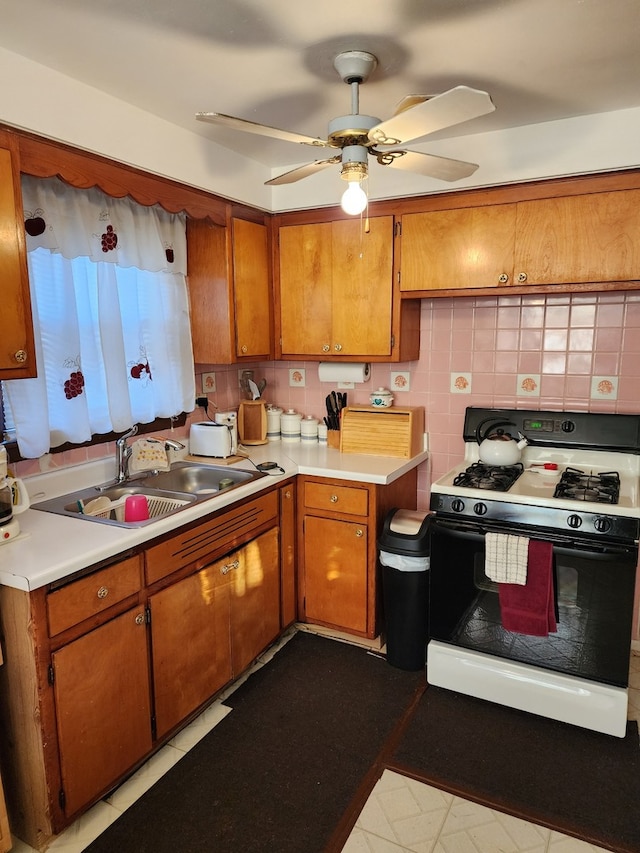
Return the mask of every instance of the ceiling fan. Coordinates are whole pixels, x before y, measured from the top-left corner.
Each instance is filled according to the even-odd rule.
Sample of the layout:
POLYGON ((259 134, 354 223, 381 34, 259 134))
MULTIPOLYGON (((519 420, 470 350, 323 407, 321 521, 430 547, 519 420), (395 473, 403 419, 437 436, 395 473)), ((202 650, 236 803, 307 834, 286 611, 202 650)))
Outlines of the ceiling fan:
POLYGON ((359 113, 359 86, 366 81, 377 65, 377 58, 367 51, 351 50, 338 54, 334 60, 334 67, 351 89, 351 114, 331 119, 326 140, 279 129, 215 112, 197 112, 196 119, 237 130, 318 148, 340 149, 338 153, 325 160, 318 160, 286 172, 265 183, 272 186, 293 183, 341 162, 341 176, 349 185, 343 196, 342 205, 346 212, 352 214, 361 213, 368 203, 361 183, 368 175, 368 158, 373 155, 380 165, 393 167, 447 181, 454 181, 471 175, 479 166, 475 164, 406 149, 405 145, 442 129, 492 112, 495 107, 488 93, 465 86, 458 86, 438 95, 409 95, 400 102, 393 116, 385 121, 359 113))

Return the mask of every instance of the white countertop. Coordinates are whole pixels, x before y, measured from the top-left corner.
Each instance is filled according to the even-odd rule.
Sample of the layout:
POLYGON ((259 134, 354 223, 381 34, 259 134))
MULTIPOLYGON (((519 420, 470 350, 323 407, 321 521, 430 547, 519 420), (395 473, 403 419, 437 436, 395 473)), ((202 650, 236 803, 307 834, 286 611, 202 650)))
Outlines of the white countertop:
MULTIPOLYGON (((252 462, 275 461, 284 469, 284 474, 269 475, 203 502, 195 504, 180 512, 139 528, 122 528, 30 509, 17 516, 21 531, 20 536, 0 546, 0 584, 29 591, 58 580, 86 567, 111 557, 210 514, 298 474, 303 474, 385 485, 391 483, 426 460, 429 454, 425 451, 408 460, 391 457, 343 453, 319 444, 310 446, 294 443, 271 442, 266 445, 245 448, 251 458, 235 463, 234 468, 253 470, 252 462)), ((109 458, 24 478, 32 503, 55 497, 113 479, 115 469, 113 459, 109 458)))

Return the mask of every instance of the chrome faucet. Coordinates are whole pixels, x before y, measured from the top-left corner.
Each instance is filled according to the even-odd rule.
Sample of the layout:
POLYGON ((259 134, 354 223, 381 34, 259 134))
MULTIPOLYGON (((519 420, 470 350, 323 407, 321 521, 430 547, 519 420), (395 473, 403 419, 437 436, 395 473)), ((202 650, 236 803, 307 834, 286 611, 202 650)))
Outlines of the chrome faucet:
POLYGON ((128 479, 128 463, 132 451, 131 447, 127 445, 127 440, 138 433, 138 427, 135 423, 134 426, 126 433, 117 439, 115 443, 116 449, 116 476, 115 483, 120 484, 124 482, 128 479))

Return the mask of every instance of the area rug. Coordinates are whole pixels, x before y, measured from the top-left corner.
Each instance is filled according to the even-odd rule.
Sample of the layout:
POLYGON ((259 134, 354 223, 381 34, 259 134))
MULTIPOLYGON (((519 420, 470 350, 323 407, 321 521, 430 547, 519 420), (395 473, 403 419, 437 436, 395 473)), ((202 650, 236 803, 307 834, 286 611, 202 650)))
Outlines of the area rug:
POLYGON ((386 766, 455 794, 613 850, 640 853, 640 752, 637 723, 628 723, 626 736, 622 739, 597 733, 435 687, 429 686, 417 703, 399 744, 386 766))
POLYGON ((299 632, 276 655, 272 661, 254 673, 225 703, 234 709, 177 764, 86 849, 86 853, 228 853, 322 851, 397 723, 424 686, 424 674, 393 669, 383 658, 343 642, 299 632))

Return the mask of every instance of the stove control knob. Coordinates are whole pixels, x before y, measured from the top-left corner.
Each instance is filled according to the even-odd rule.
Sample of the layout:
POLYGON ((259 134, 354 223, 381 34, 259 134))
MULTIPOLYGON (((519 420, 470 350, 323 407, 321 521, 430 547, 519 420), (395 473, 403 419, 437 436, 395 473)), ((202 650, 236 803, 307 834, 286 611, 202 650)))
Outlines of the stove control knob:
POLYGON ((561 424, 561 428, 564 433, 572 433, 575 429, 575 423, 570 420, 564 420, 561 424))
POLYGON ((453 511, 459 513, 464 511, 465 507, 464 503, 461 499, 457 498, 452 501, 451 508, 453 511))
POLYGON ((481 516, 485 515, 487 512, 487 505, 481 502, 474 504, 473 510, 475 514, 481 516))
POLYGON ((582 520, 580 516, 575 514, 568 515, 567 522, 568 526, 574 529, 580 528, 582 524, 582 520))
POLYGON ((611 530, 612 524, 610 518, 599 516, 594 521, 594 527, 597 532, 602 533, 606 533, 611 530))

